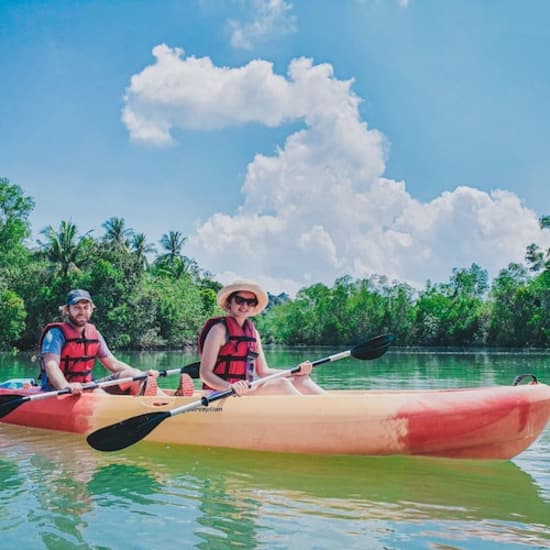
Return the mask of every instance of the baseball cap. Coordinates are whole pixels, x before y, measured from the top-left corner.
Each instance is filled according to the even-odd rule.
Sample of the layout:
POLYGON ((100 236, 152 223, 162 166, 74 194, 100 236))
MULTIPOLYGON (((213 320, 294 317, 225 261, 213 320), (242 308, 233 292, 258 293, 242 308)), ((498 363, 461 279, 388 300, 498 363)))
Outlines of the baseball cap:
POLYGON ((73 305, 81 301, 87 301, 93 304, 90 294, 88 291, 81 289, 75 289, 70 291, 67 295, 67 305, 73 305))

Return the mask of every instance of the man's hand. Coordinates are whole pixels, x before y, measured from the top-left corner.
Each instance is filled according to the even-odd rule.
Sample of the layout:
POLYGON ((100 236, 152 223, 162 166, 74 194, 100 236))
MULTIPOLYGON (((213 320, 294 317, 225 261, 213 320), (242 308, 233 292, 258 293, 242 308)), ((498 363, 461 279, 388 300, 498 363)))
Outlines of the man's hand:
POLYGON ((81 383, 68 383, 66 387, 68 389, 72 395, 79 395, 81 394, 83 390, 82 385, 81 383))

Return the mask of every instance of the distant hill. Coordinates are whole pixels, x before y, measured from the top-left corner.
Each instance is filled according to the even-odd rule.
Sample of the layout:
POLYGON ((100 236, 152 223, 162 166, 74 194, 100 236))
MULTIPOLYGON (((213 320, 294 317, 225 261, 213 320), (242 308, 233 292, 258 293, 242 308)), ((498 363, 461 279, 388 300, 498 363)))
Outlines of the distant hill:
POLYGON ((286 293, 281 293, 277 295, 274 295, 268 292, 268 296, 269 300, 268 305, 266 309, 268 309, 274 306, 279 305, 280 305, 291 300, 290 296, 286 293))

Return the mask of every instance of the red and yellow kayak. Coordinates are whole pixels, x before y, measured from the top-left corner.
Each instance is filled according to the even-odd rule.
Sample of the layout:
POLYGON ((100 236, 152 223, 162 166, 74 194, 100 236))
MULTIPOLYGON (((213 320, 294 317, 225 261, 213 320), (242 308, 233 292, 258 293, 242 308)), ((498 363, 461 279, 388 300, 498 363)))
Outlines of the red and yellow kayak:
MULTIPOLYGON (((146 440, 169 444, 220 447, 264 451, 318 454, 390 455, 423 455, 483 459, 509 459, 523 451, 534 442, 544 429, 550 417, 550 386, 539 383, 525 385, 488 387, 473 389, 410 391, 366 391, 344 390, 331 391, 324 395, 298 396, 256 396, 230 397, 167 419, 147 436, 146 440)), ((86 435, 100 428, 134 416, 173 409, 197 400, 201 394, 196 391, 193 397, 147 397, 115 396, 100 392, 87 392, 78 397, 67 395, 25 402, 3 417, 3 422, 37 428, 73 432, 86 435)), ((0 395, 34 395, 38 389, 17 390, 0 388, 0 395)))

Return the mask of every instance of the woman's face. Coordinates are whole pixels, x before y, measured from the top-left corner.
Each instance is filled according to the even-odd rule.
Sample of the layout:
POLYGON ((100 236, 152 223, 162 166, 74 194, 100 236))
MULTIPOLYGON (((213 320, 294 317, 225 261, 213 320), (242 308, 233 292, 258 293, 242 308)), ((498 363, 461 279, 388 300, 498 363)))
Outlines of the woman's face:
POLYGON ((234 317, 246 317, 250 316, 253 309, 257 306, 258 302, 255 294, 248 291, 238 291, 231 297, 229 314, 234 317))

